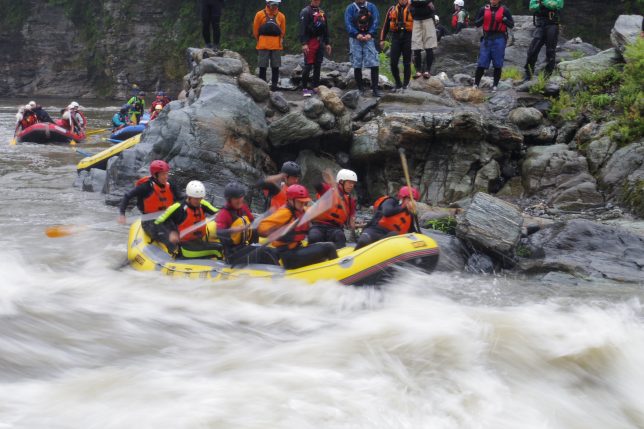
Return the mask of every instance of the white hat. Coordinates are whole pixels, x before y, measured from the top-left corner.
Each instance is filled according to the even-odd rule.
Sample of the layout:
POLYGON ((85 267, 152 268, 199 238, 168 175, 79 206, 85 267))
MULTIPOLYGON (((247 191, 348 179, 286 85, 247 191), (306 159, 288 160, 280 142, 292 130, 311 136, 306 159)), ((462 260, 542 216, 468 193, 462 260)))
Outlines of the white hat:
POLYGON ((37 106, 36 102, 34 101, 30 101, 28 104, 33 108, 37 106))

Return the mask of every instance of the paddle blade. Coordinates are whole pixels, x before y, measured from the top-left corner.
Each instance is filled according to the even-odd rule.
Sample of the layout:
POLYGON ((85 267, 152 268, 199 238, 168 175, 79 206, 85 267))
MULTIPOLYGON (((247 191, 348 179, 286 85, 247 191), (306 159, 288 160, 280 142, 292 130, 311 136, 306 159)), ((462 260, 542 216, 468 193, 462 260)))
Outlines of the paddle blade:
POLYGON ((184 237, 194 231, 213 221, 216 217, 216 215, 212 215, 214 216, 208 217, 202 221, 195 224, 191 226, 180 232, 180 239, 184 237))
POLYGON ((108 128, 103 128, 105 129, 100 129, 90 130, 86 131, 86 136, 89 136, 103 133, 109 130, 108 128))
POLYGON ((10 145, 16 145, 17 143, 17 139, 15 137, 10 141, 10 145))
POLYGON ((75 146, 77 144, 75 140, 72 139, 70 142, 70 145, 75 146))
POLYGON ((268 245, 278 240, 288 233, 289 233, 291 229, 293 229, 297 223, 297 219, 293 221, 289 224, 279 228, 271 233, 267 238, 266 236, 266 245, 268 245))
POLYGON ((331 209, 334 205, 338 203, 339 197, 337 194, 337 190, 335 188, 328 191, 314 204, 307 210, 300 220, 300 224, 306 223, 318 217, 331 209))
POLYGON ((78 228, 73 226, 67 225, 55 225, 57 226, 52 226, 45 229, 45 233, 47 237, 52 238, 60 238, 72 235, 78 232, 79 230, 78 228))

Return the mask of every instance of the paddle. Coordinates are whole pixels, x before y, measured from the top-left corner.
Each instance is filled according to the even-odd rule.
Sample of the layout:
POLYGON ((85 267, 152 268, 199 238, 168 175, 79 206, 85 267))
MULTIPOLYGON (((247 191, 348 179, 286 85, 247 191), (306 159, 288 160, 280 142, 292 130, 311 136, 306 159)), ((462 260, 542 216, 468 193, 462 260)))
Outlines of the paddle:
POLYGON ((409 193, 412 204, 411 211, 413 216, 414 222, 414 226, 417 232, 420 232, 420 229, 417 215, 416 204, 413 194, 412 189, 409 172, 406 155, 403 148, 399 148, 400 157, 403 170, 407 186, 409 190, 409 193))
POLYGON ((18 132, 19 126, 20 128, 20 123, 18 122, 15 129, 13 138, 12 139, 10 143, 10 145, 15 145, 17 144, 17 140, 16 137, 18 132))
MULTIPOLYGON (((111 222, 105 222, 87 225, 56 225, 45 228, 45 235, 50 238, 60 238, 68 236, 94 228, 100 227, 102 225, 111 225, 114 223, 110 221, 111 222)), ((159 211, 152 213, 143 215, 139 218, 142 222, 156 219, 160 215, 165 211, 159 211)))
POLYGON ((87 136, 89 136, 103 133, 110 130, 110 128, 105 128, 103 129, 99 129, 87 130, 85 134, 87 136))

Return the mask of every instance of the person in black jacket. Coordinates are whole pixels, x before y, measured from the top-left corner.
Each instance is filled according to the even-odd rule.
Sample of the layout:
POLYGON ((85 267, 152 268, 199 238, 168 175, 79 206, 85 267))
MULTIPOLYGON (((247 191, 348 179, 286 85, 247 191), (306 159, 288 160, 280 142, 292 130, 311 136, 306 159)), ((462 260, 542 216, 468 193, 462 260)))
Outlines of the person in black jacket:
POLYGON ((310 4, 303 9, 300 14, 299 37, 304 57, 304 65, 302 77, 302 87, 304 96, 309 97, 313 94, 312 90, 308 88, 311 69, 313 69, 313 73, 312 88, 316 88, 319 84, 321 65, 323 61, 324 53, 330 56, 332 52, 332 47, 330 43, 329 28, 326 13, 320 8, 321 0, 311 0, 310 4))
POLYGON ((219 49, 220 39, 221 34, 220 27, 220 23, 224 0, 201 0, 202 34, 207 48, 219 49), (211 27, 212 29, 212 39, 211 36, 211 27))
POLYGON ((478 13, 475 22, 476 27, 483 27, 483 36, 481 40, 480 50, 477 69, 475 75, 475 87, 478 87, 486 69, 493 63, 494 67, 494 71, 493 78, 494 80, 492 92, 497 91, 497 87, 501 78, 507 40, 507 30, 514 27, 514 23, 511 12, 507 7, 502 5, 500 0, 490 0, 488 4, 481 8, 478 13))
POLYGON ((385 39, 390 32, 391 34, 390 64, 392 74, 395 80, 396 86, 394 91, 402 91, 406 90, 409 84, 411 76, 412 36, 414 22, 408 0, 397 0, 396 4, 390 7, 386 14, 382 29, 380 35, 380 47, 384 50, 385 39), (403 64, 404 81, 401 82, 398 64, 402 54, 403 64))
POLYGON ((532 42, 529 47, 526 61, 524 82, 530 81, 535 71, 536 63, 538 59, 539 53, 544 45, 546 46, 546 64, 544 72, 548 78, 554 71, 556 64, 556 50, 558 41, 560 16, 558 6, 563 7, 563 1, 559 2, 554 2, 550 1, 545 4, 541 1, 531 1, 530 6, 530 10, 534 13, 533 18, 535 29, 532 42))

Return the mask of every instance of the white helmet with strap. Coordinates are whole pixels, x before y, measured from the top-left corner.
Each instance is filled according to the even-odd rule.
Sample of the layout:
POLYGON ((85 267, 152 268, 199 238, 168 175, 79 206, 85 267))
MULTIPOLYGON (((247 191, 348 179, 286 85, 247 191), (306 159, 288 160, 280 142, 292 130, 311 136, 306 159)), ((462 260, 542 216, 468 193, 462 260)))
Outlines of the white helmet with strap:
POLYGON ((454 3, 455 6, 464 7, 464 0, 455 0, 454 3))
POLYGON ((201 181, 193 180, 187 184, 186 189, 186 196, 194 198, 204 198, 206 194, 205 186, 201 181))
POLYGON ((358 177, 357 175, 354 171, 346 169, 342 169, 337 173, 336 180, 338 182, 347 181, 347 180, 356 182, 358 181, 358 177))

